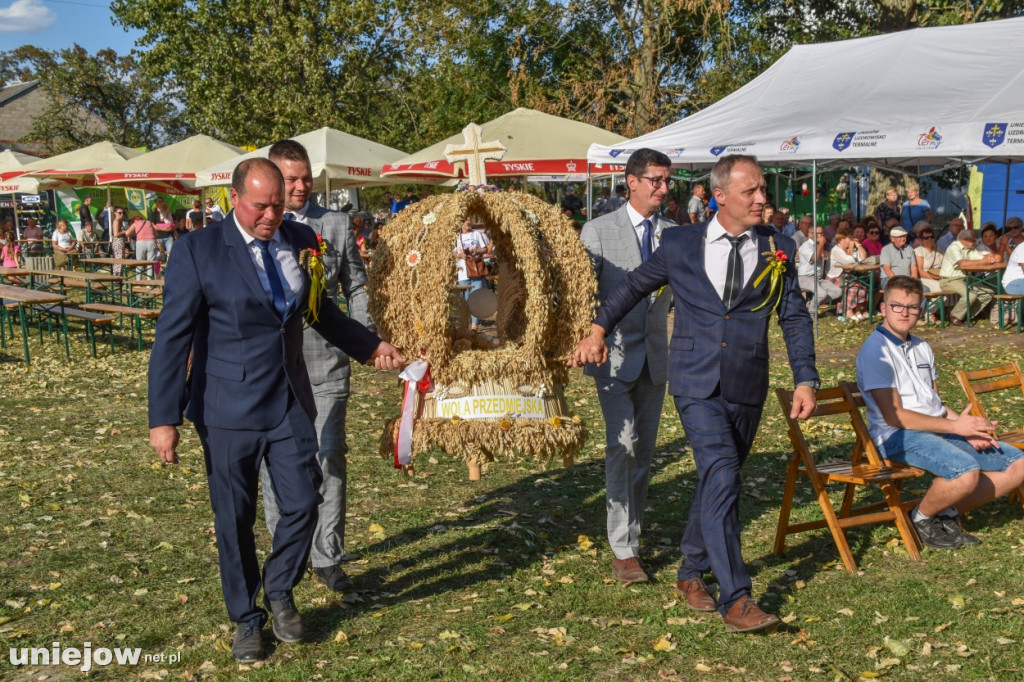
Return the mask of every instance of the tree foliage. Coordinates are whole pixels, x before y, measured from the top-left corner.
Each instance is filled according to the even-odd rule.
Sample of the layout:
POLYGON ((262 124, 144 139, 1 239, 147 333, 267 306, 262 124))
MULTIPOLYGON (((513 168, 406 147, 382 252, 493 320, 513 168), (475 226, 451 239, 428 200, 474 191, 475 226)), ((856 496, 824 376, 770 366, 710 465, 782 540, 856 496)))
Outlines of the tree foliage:
POLYGON ((113 50, 102 50, 93 55, 77 45, 58 51, 46 51, 26 45, 1 55, 0 62, 6 80, 27 80, 38 78, 48 98, 48 109, 35 120, 27 138, 44 144, 54 154, 106 140, 131 147, 158 147, 181 138, 185 131, 175 99, 174 89, 144 75, 133 56, 118 56, 113 50))

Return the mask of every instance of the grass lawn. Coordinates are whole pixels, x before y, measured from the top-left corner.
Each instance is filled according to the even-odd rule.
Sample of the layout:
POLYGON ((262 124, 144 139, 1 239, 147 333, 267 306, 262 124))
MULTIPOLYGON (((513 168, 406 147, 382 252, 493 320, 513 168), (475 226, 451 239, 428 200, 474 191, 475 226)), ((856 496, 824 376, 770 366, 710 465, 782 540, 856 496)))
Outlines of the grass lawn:
MULTIPOLYGON (((954 552, 924 551, 923 562, 909 562, 894 526, 867 527, 848 534, 861 573, 847 574, 826 530, 791 537, 785 557, 773 556, 772 546, 790 447, 777 403, 770 398, 745 476, 742 510, 744 554, 752 570, 755 598, 786 621, 776 634, 726 635, 719 615, 692 613, 673 593, 679 541, 696 482, 692 454, 669 400, 665 403, 644 534, 654 584, 624 587, 611 578, 604 514, 602 422, 592 384, 577 373, 566 391, 569 402, 590 428, 591 438, 576 466, 564 470, 559 462, 501 461, 486 467, 481 482, 469 482, 465 464, 437 451, 416 459, 416 476, 407 479, 376 454, 380 424, 398 411, 400 396, 395 376, 355 368, 349 414, 350 472, 347 547, 358 592, 342 598, 306 579, 295 592, 308 632, 304 645, 277 644, 266 662, 241 667, 228 654, 233 631, 221 599, 213 524, 199 443, 192 428, 184 428, 180 466, 160 465, 148 445, 146 418, 148 354, 128 350, 123 339, 115 357, 102 344, 96 360, 76 333, 69 363, 56 339, 32 340, 33 366, 25 367, 17 342, 0 354, 0 642, 0 680, 75 679, 82 675, 72 666, 12 665, 6 648, 135 647, 151 657, 133 666, 97 666, 89 673, 94 679, 405 680, 441 679, 610 680, 698 679, 849 680, 883 677, 902 680, 1024 679, 1024 508, 1003 498, 973 513, 968 527, 983 544, 954 552)), ((992 330, 987 323, 976 329, 920 330, 937 348, 942 393, 955 408, 965 404, 952 371, 1023 359, 1021 337, 992 330)), ((869 331, 867 324, 842 326, 826 317, 819 332, 818 363, 824 386, 853 377, 855 352, 869 331)), ((772 385, 789 386, 791 379, 780 337, 773 329, 772 385)), ((1024 421, 1024 401, 1020 394, 996 407, 1006 426, 1024 421)), ((821 516, 807 486, 800 488, 795 516, 808 519, 821 516)), ((849 442, 850 431, 836 425, 813 432, 819 444, 849 442)), ((270 547, 262 518, 255 524, 261 553, 270 547)))

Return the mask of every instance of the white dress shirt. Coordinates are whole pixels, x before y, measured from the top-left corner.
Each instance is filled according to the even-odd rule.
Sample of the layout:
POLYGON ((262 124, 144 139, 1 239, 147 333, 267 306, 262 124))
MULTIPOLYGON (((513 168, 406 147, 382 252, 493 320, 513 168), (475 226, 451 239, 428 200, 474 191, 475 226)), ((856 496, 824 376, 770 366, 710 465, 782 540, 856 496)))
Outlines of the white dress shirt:
MULTIPOLYGON (((720 298, 723 296, 728 269, 728 261, 732 248, 731 244, 724 236, 728 234, 718 221, 717 214, 708 222, 704 245, 705 270, 710 281, 720 298)), ((756 231, 751 227, 747 232, 748 238, 740 247, 740 254, 743 264, 743 278, 741 282, 741 291, 756 270, 758 259, 758 245, 756 231)))
MULTIPOLYGON (((287 305, 289 310, 301 291, 303 283, 303 276, 294 250, 284 243, 278 230, 274 235, 269 244, 269 251, 271 255, 277 262, 287 305)), ((269 299, 273 300, 270 284, 262 258, 262 252, 261 247, 254 243, 256 239, 243 229, 237 218, 233 213, 234 221, 246 244, 261 284, 269 299)))
POLYGON ((309 225, 309 220, 306 215, 309 207, 309 200, 299 209, 297 210, 286 209, 285 213, 289 213, 292 215, 291 220, 307 225, 309 225))
POLYGON ((641 246, 641 254, 644 229, 642 223, 645 219, 651 221, 653 226, 654 232, 652 240, 653 244, 652 252, 657 249, 660 243, 660 237, 663 227, 658 218, 658 214, 654 213, 650 218, 646 218, 639 213, 632 205, 627 202, 626 206, 626 210, 637 236, 638 242, 641 246))

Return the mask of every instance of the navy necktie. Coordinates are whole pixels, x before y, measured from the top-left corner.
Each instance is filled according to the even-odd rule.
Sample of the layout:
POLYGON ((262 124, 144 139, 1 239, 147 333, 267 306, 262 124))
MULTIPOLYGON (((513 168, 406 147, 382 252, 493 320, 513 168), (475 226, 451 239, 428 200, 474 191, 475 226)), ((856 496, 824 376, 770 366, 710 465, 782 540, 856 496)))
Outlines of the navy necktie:
POLYGON ((653 237, 654 227, 652 221, 649 219, 644 219, 640 224, 645 228, 641 240, 641 253, 643 262, 647 262, 653 254, 653 237))
POLYGON ((286 300, 282 282, 278 273, 276 259, 270 254, 269 247, 270 242, 258 239, 254 241, 260 249, 265 270, 271 291, 272 299, 274 306, 283 318, 286 310, 286 300))
POLYGON ((743 263, 740 253, 741 246, 750 236, 745 233, 735 237, 727 234, 723 236, 730 242, 731 247, 727 267, 727 274, 723 294, 723 302, 726 309, 730 309, 742 289, 743 277, 743 263))
POLYGON ((283 216, 284 220, 290 220, 290 221, 295 219, 295 214, 291 212, 285 212, 283 216))

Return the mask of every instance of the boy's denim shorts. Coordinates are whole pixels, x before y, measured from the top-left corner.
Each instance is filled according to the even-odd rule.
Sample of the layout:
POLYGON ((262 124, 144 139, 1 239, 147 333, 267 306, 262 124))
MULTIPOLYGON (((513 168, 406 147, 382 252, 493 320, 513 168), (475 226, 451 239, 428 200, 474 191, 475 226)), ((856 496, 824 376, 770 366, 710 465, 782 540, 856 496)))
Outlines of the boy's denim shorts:
POLYGON ((953 480, 974 470, 998 472, 1004 471, 1016 460, 1024 458, 1024 453, 1016 447, 1003 442, 998 442, 998 448, 991 447, 979 452, 960 435, 942 434, 905 429, 899 429, 886 440, 879 449, 883 457, 925 470, 946 480, 953 480))

